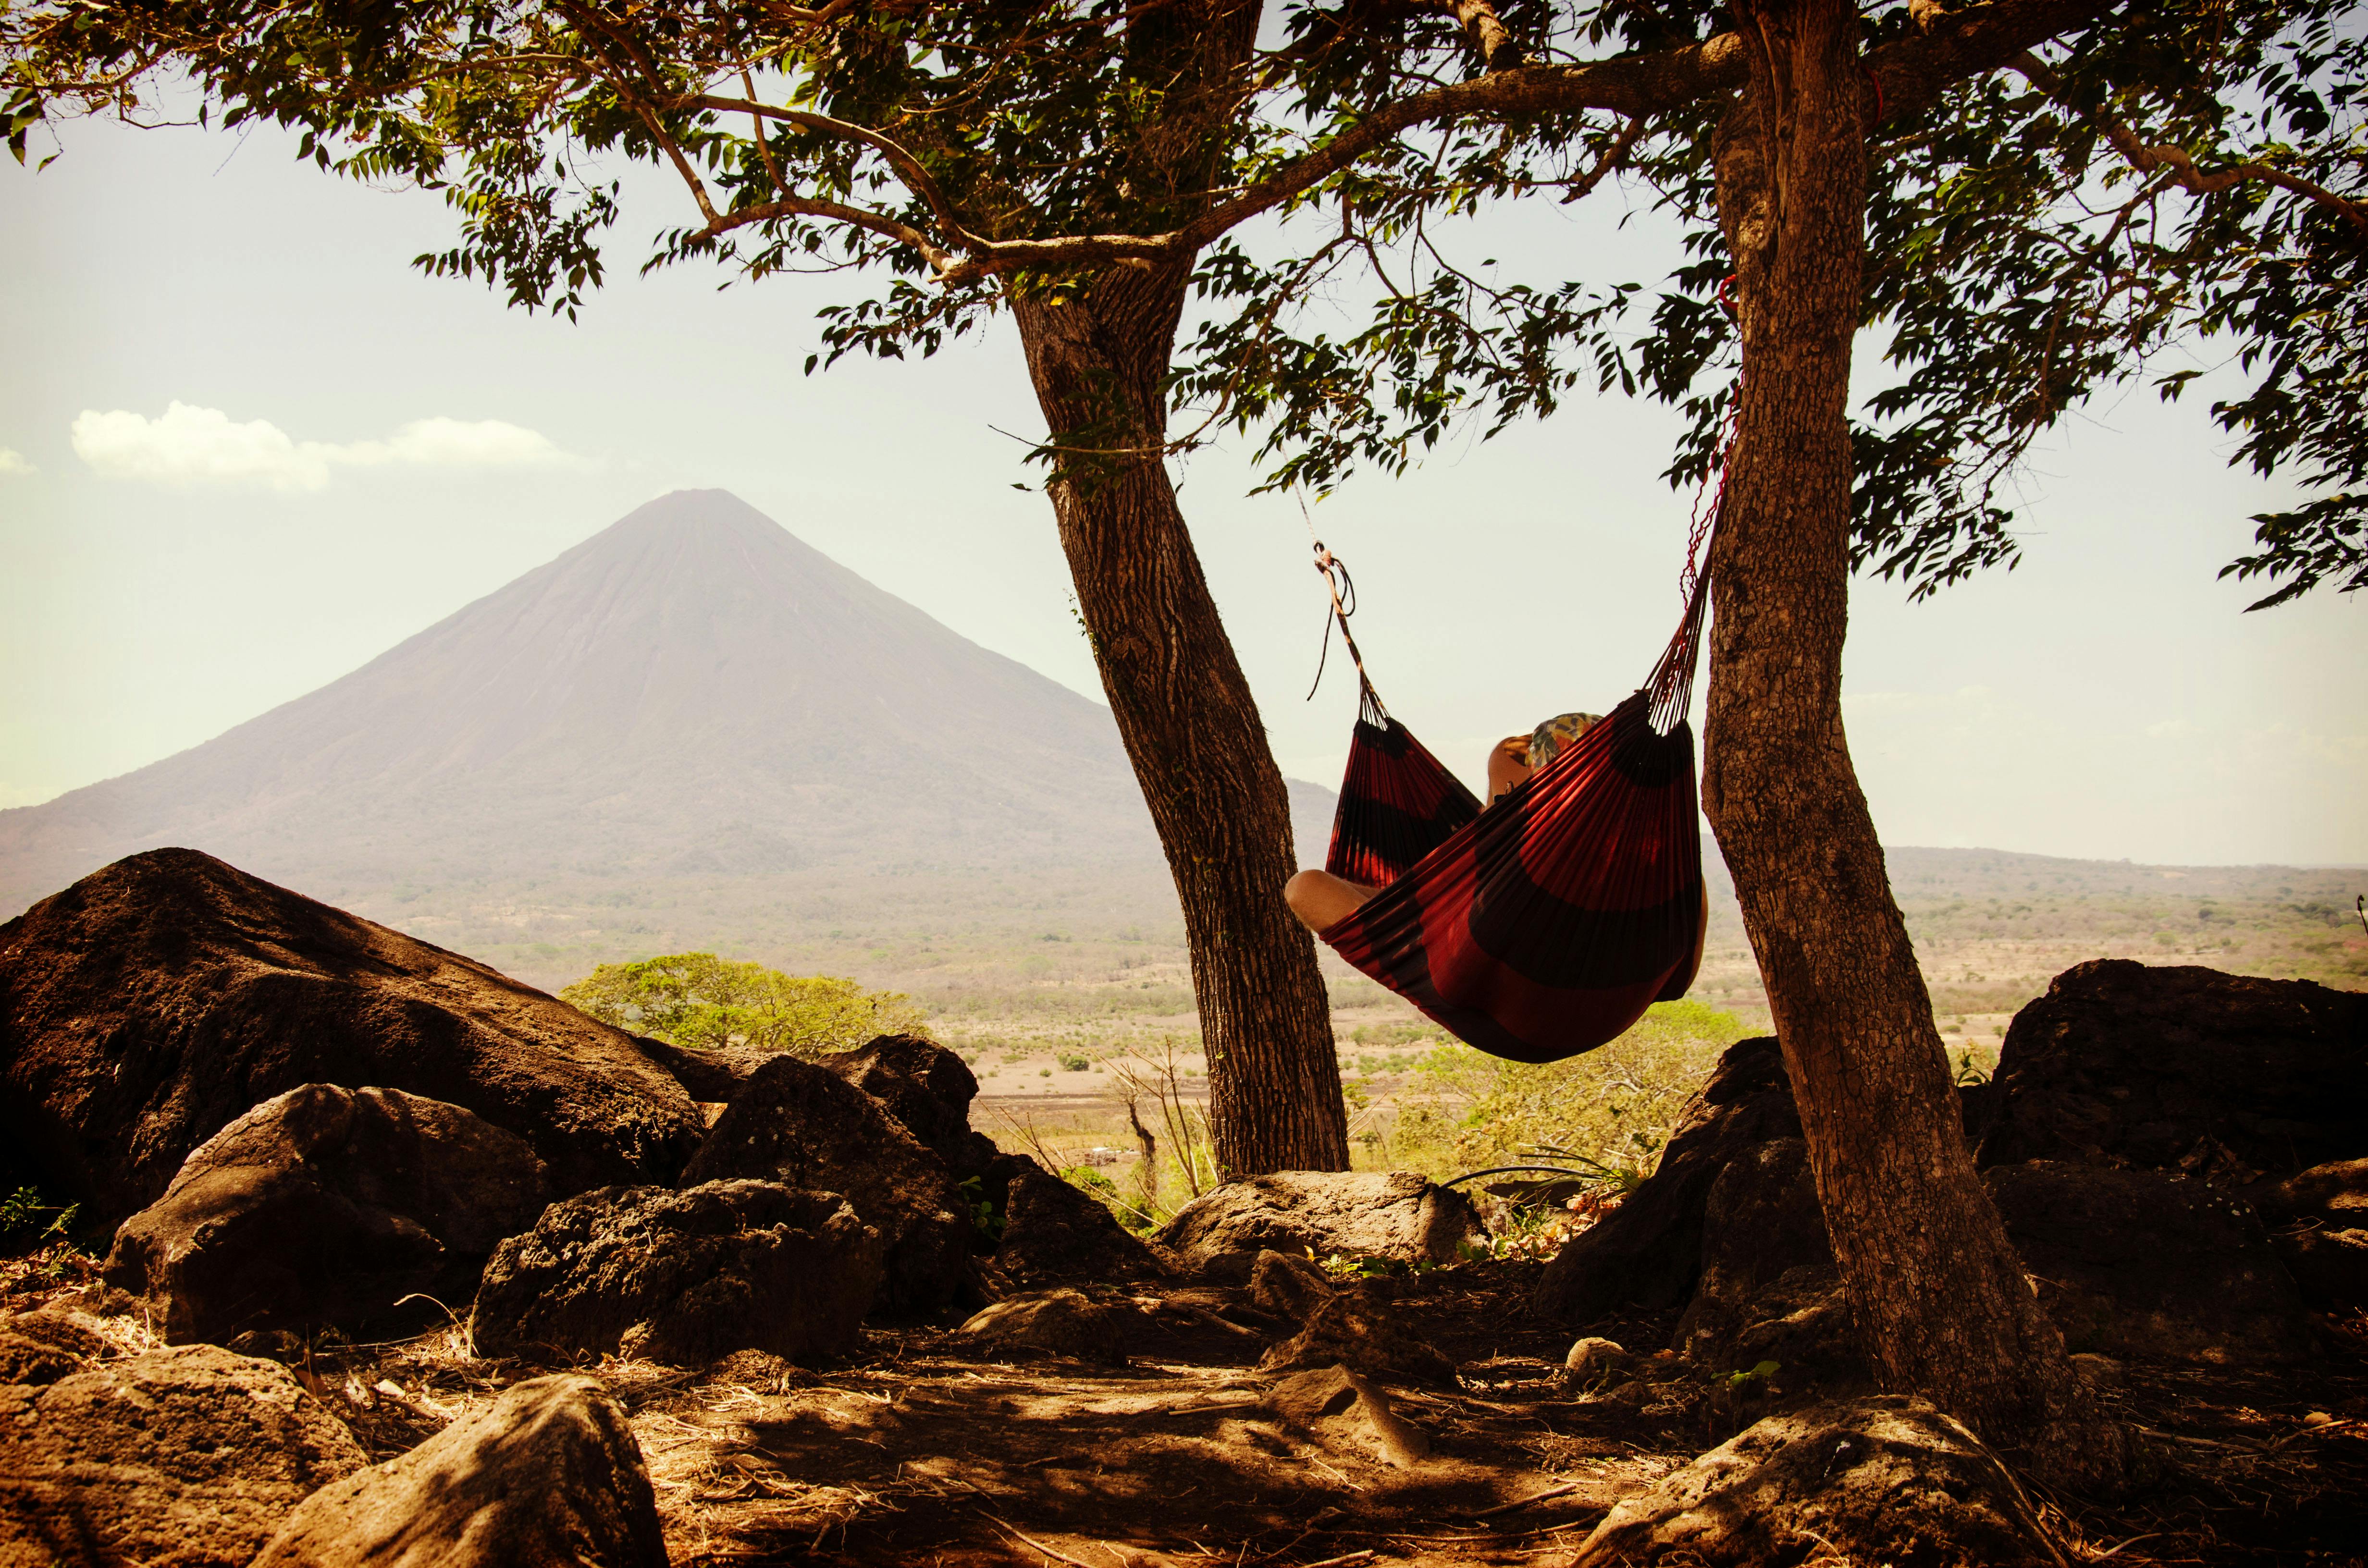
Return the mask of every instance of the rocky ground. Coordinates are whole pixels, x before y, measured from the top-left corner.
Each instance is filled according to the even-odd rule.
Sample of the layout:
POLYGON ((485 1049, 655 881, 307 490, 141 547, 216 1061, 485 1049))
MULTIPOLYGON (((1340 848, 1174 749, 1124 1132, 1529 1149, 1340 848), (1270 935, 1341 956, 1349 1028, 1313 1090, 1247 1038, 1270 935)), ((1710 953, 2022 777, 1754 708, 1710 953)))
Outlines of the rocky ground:
POLYGON ((113 1230, 105 1259, 41 1240, 0 1269, 0 1564, 288 1568, 783 1562, 1355 1565, 1422 1562, 1755 1564, 2363 1563, 2368 1552, 2368 1003, 2317 985, 2104 961, 2070 970, 2013 1020, 1994 1081, 1964 1093, 1967 1143, 2039 1294, 2100 1400, 2140 1439, 2141 1480, 2112 1500, 2073 1495, 1920 1400, 1879 1392, 1859 1351, 1774 1041, 1738 1042, 1686 1110, 1652 1177, 1544 1264, 1488 1260, 1482 1213, 1416 1174, 1282 1173, 1224 1185, 1144 1239, 1072 1186, 972 1128, 977 1078, 943 1047, 894 1036, 825 1062, 637 1041, 481 967, 179 851, 115 866, 0 928, 0 1104, 16 1159, 113 1230))
MULTIPOLYGON (((1391 1387, 1391 1412, 1422 1434, 1429 1454, 1403 1468, 1360 1421, 1296 1424, 1276 1408, 1256 1363, 1279 1326, 1236 1290, 1188 1287, 1098 1294, 1121 1314, 1126 1364, 991 1347, 941 1328, 872 1328, 860 1353, 821 1369, 744 1351, 696 1370, 610 1357, 586 1365, 630 1411, 672 1562, 1087 1563, 1104 1568, 1158 1563, 1565 1563, 1616 1502, 1643 1492, 1759 1420, 1813 1402, 1810 1391, 1732 1390, 1668 1364, 1645 1382, 1589 1393, 1564 1386, 1569 1331, 1530 1312, 1539 1266, 1485 1262, 1371 1284, 1416 1332, 1458 1364, 1455 1388, 1391 1387)), ((2133 1361, 2114 1368, 2106 1398, 2115 1414, 2148 1433, 2162 1472, 2140 1495, 2103 1506, 2018 1477, 2048 1534, 2070 1562, 2344 1564, 2368 1558, 2368 1327, 2355 1323, 2327 1358, 2301 1375, 2133 1361)), ((451 1328, 369 1346, 325 1335, 290 1357, 294 1376, 349 1426, 372 1460, 387 1460, 491 1407, 503 1390, 548 1369, 469 1356, 465 1332, 451 1328)), ((87 1287, 18 1265, 4 1308, 72 1313, 124 1357, 149 1343, 129 1319, 91 1319, 72 1305, 87 1287)), ((1639 1346, 1668 1339, 1674 1313, 1599 1324, 1639 1346)), ((1809 1544, 1793 1561, 1848 1562, 1809 1544)))

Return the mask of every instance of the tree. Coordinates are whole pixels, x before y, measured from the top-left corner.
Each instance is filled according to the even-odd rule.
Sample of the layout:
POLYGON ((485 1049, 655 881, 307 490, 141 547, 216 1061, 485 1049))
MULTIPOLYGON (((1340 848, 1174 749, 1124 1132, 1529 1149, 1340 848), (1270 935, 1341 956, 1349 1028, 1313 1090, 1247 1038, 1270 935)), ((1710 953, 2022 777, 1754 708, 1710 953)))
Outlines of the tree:
POLYGON ((1204 335, 1195 376, 1271 422, 1286 475, 1326 477, 1351 460, 1400 461, 1461 409, 1544 410, 1579 374, 1566 351, 1580 349, 1600 381, 1685 402, 1697 419, 1671 477, 1721 476, 1703 801, 1733 873, 1773 1009, 1836 1255, 1872 1359, 1890 1386, 1926 1392, 1992 1439, 2078 1481, 2114 1483, 2127 1455, 2072 1375, 1974 1173, 1947 1085, 1947 1062, 1843 734, 1839 691, 1850 572, 1869 567, 1924 593, 2015 554, 1995 487, 2042 429, 2184 335, 2228 333, 2260 381, 2214 411, 2260 470, 2292 465, 2329 494, 2259 520, 2258 550, 2226 570, 2273 584, 2260 608, 2328 583, 2362 586, 2360 276, 2368 210, 2335 187, 2358 181, 2363 54, 2355 17, 2340 6, 2188 7, 2030 3, 1884 7, 1865 17, 1837 0, 1745 0, 1725 15, 1677 6, 1604 6, 1596 19, 1638 47, 1593 64, 1517 69, 1375 104, 1315 153, 1277 170, 1237 201, 1340 194, 1343 244, 1411 252, 1366 330, 1341 344, 1274 331, 1278 301, 1304 291, 1322 248, 1226 277, 1243 312, 1204 335), (1689 223, 1691 254, 1638 344, 1621 343, 1633 291, 1487 285, 1439 255, 1425 225, 1442 210, 1529 190, 1584 190, 1626 159, 1689 223), (1849 387, 1857 335, 1887 324, 1896 375, 1854 427, 1849 387), (1504 128, 1407 157, 1392 138, 1446 101, 1504 128), (1592 167, 1569 156, 1587 133, 1554 113, 1591 106, 1626 120, 1592 132, 1592 167), (1369 150, 1383 172, 1353 187, 1341 169, 1369 150), (1877 165, 1876 128, 1896 131, 1877 165))
POLYGON ((49 114, 75 108, 135 110, 156 76, 179 72, 203 94, 199 118, 230 125, 262 117, 302 128, 302 155, 359 177, 410 179, 444 191, 462 218, 461 244, 420 261, 429 272, 488 278, 517 304, 575 313, 604 276, 599 236, 620 213, 620 187, 585 178, 584 161, 615 152, 677 171, 703 221, 666 236, 658 261, 709 258, 755 278, 798 267, 882 269, 890 286, 835 316, 828 352, 926 353, 999 310, 1014 316, 1050 435, 1038 454, 1105 691, 1177 881, 1211 1075, 1211 1121, 1227 1171, 1346 1168, 1348 1145, 1326 994, 1310 939, 1277 897, 1295 868, 1286 790, 1192 545, 1166 466, 1168 359, 1192 274, 1190 254, 1047 276, 1029 269, 1037 227, 1165 227, 1203 210, 1246 131, 1237 110, 1261 7, 1235 0, 1180 0, 1147 7, 834 3, 819 11, 757 0, 649 8, 589 0, 440 0, 398 7, 175 0, 130 9, 101 0, 8 0, 0 50, 10 62, 12 147, 49 114), (941 287, 924 295, 906 276, 926 269, 941 287))
POLYGON ((928 1035, 925 1015, 901 994, 868 990, 852 981, 830 976, 792 976, 754 962, 724 960, 712 953, 696 951, 620 964, 598 964, 591 975, 562 990, 559 997, 603 1023, 681 1045, 709 1050, 734 1044, 812 1057, 853 1050, 883 1034, 928 1035))
POLYGON ((437 266, 494 273, 521 300, 574 307, 615 193, 580 188, 550 148, 571 139, 669 161, 698 193, 702 224, 677 234, 666 257, 716 254, 757 275, 806 259, 905 268, 905 277, 832 320, 830 351, 922 352, 1005 302, 1019 322, 1048 420, 1052 491, 1106 682, 1175 863, 1223 1070, 1258 1083, 1239 1022, 1300 1011, 1232 1012, 1203 951, 1275 956, 1261 745, 1162 470, 1173 397, 1202 393, 1218 419, 1268 429, 1285 481, 1327 482, 1353 462, 1402 463, 1461 415, 1546 413, 1581 377, 1682 403, 1696 421, 1670 472, 1681 483, 1721 470, 1704 791, 1775 1013, 1838 1259, 1875 1367, 2069 1480, 2111 1483, 2124 1460, 2039 1310, 1962 1145, 1942 1050, 1841 730, 1839 676, 1850 572, 1870 568, 1925 592, 2014 555, 1994 486, 2040 430, 2186 332, 2231 333, 2259 382, 2216 410, 2259 467, 2298 467, 2326 495, 2261 522, 2258 551, 2229 569, 2268 580, 2271 604, 2322 582, 2362 585, 2358 274, 2367 220, 2355 199, 2362 43, 2345 6, 2086 0, 1846 6, 1836 0, 1551 5, 1350 0, 1285 10, 1285 38, 1260 51, 1251 9, 1219 4, 683 7, 659 18, 583 5, 418 10, 365 24, 302 12, 143 9, 138 28, 54 0, 11 33, 22 119, 78 90, 99 100, 158 59, 194 68, 220 101, 338 138, 351 169, 451 179, 467 237, 437 266), (1691 256, 1656 299, 1628 284, 1489 285, 1440 251, 1433 223, 1505 199, 1583 196, 1622 168, 1655 188, 1691 256), (1318 279, 1354 263, 1381 279, 1374 323, 1338 341, 1295 324, 1318 279), (1226 236, 1255 216, 1338 212, 1316 243, 1263 262, 1226 236), (1849 387, 1858 333, 1888 326, 1895 377, 1854 426, 1849 387), (1230 303, 1167 369, 1188 288, 1230 303), (762 138, 723 129, 733 115, 775 127, 762 138), (756 69, 789 79, 760 98, 756 69))

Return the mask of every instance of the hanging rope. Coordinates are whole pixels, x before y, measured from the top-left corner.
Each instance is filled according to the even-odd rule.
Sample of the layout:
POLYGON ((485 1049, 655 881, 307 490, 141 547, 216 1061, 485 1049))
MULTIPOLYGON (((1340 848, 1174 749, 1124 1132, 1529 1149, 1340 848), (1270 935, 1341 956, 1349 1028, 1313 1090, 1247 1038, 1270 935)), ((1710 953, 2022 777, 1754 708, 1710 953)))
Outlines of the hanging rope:
MULTIPOLYGON (((1687 551, 1679 583, 1680 626, 1648 679, 1653 727, 1665 735, 1688 716, 1709 597, 1709 546, 1724 506, 1727 482, 1736 447, 1745 378, 1739 367, 1728 396, 1716 465, 1703 474, 1690 517, 1687 551)), ((1717 300, 1731 316, 1739 316, 1733 291, 1737 278, 1732 273, 1718 285, 1717 300)))
POLYGON ((1325 581, 1330 602, 1330 614, 1326 622, 1317 671, 1307 699, 1312 700, 1320 684, 1328 656, 1328 644, 1335 623, 1357 671, 1360 690, 1360 718, 1376 725, 1387 723, 1388 715, 1368 675, 1348 621, 1356 609, 1356 588, 1347 566, 1318 540, 1314 540, 1315 566, 1325 581))
POLYGON ((1378 726, 1386 725, 1390 719, 1367 674, 1348 621, 1357 609, 1356 587, 1345 563, 1328 551, 1315 532, 1303 493, 1296 497, 1311 539, 1315 566, 1325 580, 1330 602, 1330 617, 1326 620, 1317 669, 1306 700, 1313 700, 1326 670, 1331 631, 1336 623, 1358 673, 1360 689, 1360 719, 1378 726))

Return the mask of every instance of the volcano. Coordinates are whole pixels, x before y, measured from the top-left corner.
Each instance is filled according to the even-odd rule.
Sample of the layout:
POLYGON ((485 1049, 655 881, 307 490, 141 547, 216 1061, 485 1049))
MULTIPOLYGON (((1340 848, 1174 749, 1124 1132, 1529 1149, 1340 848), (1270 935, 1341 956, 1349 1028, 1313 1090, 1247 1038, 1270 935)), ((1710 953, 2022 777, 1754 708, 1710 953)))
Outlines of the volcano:
POLYGON ((166 844, 199 848, 258 875, 299 889, 464 882, 485 888, 552 875, 676 881, 839 868, 880 870, 1157 862, 1158 847, 1108 709, 966 639, 815 551, 735 496, 712 489, 667 494, 333 683, 180 754, 37 806, 0 812, 0 916, 127 853, 166 844))

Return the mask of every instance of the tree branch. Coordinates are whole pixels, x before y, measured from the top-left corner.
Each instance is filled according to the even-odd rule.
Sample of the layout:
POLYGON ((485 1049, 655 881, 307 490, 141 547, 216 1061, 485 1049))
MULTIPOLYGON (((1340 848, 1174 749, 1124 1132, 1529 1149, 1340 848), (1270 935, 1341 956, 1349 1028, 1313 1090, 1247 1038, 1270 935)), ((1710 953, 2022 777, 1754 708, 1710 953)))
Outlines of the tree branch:
POLYGON ((1609 175, 1622 164, 1645 130, 1646 121, 1640 118, 1630 119, 1617 139, 1592 168, 1573 183, 1561 199, 1561 205, 1570 205, 1589 194, 1609 175))
POLYGON ((951 202, 917 157, 893 139, 871 128, 813 112, 769 106, 755 99, 752 93, 749 98, 738 99, 702 95, 677 98, 677 106, 746 113, 858 142, 881 153, 905 184, 930 208, 949 245, 968 246, 978 243, 962 224, 951 202))
POLYGON ((1522 62, 1523 52, 1497 15, 1492 0, 1430 0, 1431 6, 1455 18, 1479 53, 1485 71, 1494 72, 1515 67, 1522 62))
POLYGON ((1867 52, 1863 62, 1882 84, 1885 119, 1900 120, 1924 111, 1957 82, 2011 65, 2017 57, 2052 39, 2083 28, 2118 8, 2123 0, 1999 0, 1957 11, 1945 11, 1930 0, 1910 8, 1918 31, 1867 52))
POLYGON ((2095 125, 2131 166, 2144 175, 2162 174, 2192 194, 2208 197, 2252 180, 2282 187, 2340 216, 2368 234, 2368 207, 2303 178, 2258 161, 2235 164, 2208 174, 2198 167, 2187 151, 2172 144, 2147 145, 2130 127, 2102 109, 2085 107, 2072 100, 2061 77, 2035 56, 2026 51, 2011 62, 2013 68, 2050 98, 2095 125))
MULTIPOLYGON (((954 284, 1018 269, 1158 263, 1192 252, 1249 219, 1291 201, 1417 126, 1461 119, 1515 122, 1588 109, 1610 110, 1639 121, 1742 86, 1748 70, 1744 40, 1728 32, 1683 48, 1572 65, 1520 65, 1421 93, 1383 107, 1315 149, 1177 229, 1151 235, 1099 234, 989 242, 950 225, 949 240, 969 254, 957 261, 926 250, 944 283, 954 284)), ((2112 10, 2122 0, 1993 0, 1958 12, 1929 11, 1924 32, 1888 43, 1865 58, 1883 84, 1888 117, 1917 112, 1956 81, 2010 64, 2036 45, 2112 10)), ((886 151, 894 144, 874 132, 822 117, 756 107, 764 112, 855 137, 886 151)), ((747 100, 701 99, 707 107, 751 111, 747 100)), ((1474 0, 1434 0, 1453 15, 1474 0)), ((807 202, 791 210, 819 214, 830 204, 807 202)), ((886 233, 877 214, 866 214, 865 227, 886 233)), ((734 212, 722 226, 747 221, 734 212)), ((943 223, 949 211, 933 201, 943 223)))
POLYGON ((945 282, 960 282, 980 274, 958 263, 955 257, 924 233, 886 215, 825 199, 785 196, 780 200, 734 210, 726 214, 713 215, 695 238, 711 239, 736 229, 786 216, 803 216, 828 220, 872 233, 911 247, 924 258, 945 282))

